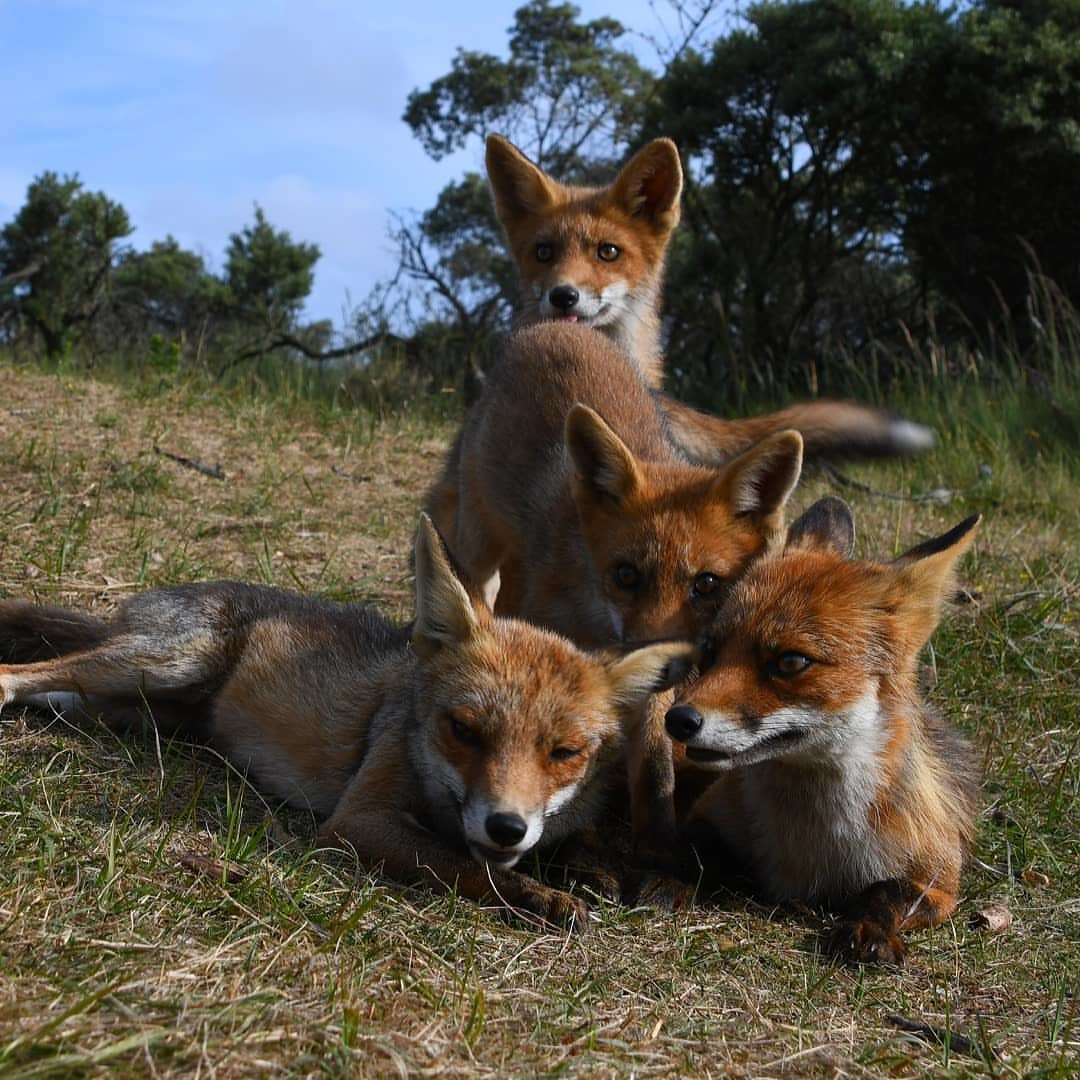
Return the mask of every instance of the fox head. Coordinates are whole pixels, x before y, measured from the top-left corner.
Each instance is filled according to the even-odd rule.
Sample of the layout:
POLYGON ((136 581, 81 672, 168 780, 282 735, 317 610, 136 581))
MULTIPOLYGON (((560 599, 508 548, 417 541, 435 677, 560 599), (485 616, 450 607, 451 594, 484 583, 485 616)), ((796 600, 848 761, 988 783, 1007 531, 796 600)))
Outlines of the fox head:
POLYGON ((696 764, 721 770, 776 758, 809 762, 856 756, 868 747, 877 759, 886 754, 891 736, 885 720, 917 702, 917 656, 936 627, 957 561, 972 544, 980 518, 974 515, 940 537, 917 546, 890 563, 851 560, 855 530, 849 507, 833 496, 816 503, 792 525, 782 552, 755 563, 735 586, 705 637, 702 649, 704 668, 699 678, 680 691, 665 720, 669 735, 686 746, 687 757, 696 764))
POLYGON ((655 139, 636 153, 609 186, 599 188, 567 186, 553 179, 506 139, 493 133, 486 140, 486 166, 496 211, 518 268, 524 291, 523 322, 568 319, 609 330, 645 313, 656 301, 667 243, 679 220, 682 171, 677 149, 671 139, 655 139))
POLYGON ((650 461, 637 458, 598 414, 580 403, 569 410, 564 438, 574 471, 574 495, 596 585, 609 614, 615 638, 626 641, 694 637, 711 620, 727 590, 749 562, 782 540, 785 504, 799 479, 803 443, 798 431, 782 431, 762 441, 720 470, 707 470, 676 461, 650 461))
POLYGON ((409 743, 435 827, 465 845, 478 861, 509 868, 542 839, 555 840, 584 825, 597 809, 599 769, 606 764, 613 766, 622 740, 624 720, 644 706, 650 694, 686 678, 696 652, 689 642, 658 643, 622 655, 585 653, 560 636, 517 620, 496 617, 459 578, 431 521, 422 514, 415 548, 416 604, 413 644, 418 661, 414 692, 414 729, 409 743))

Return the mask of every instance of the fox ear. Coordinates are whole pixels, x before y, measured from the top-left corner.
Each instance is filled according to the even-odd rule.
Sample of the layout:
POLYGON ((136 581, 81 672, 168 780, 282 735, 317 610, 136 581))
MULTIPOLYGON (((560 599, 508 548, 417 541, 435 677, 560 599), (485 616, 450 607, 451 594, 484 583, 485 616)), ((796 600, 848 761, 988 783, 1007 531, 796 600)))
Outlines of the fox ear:
POLYGON ((845 559, 851 559, 855 544, 855 526, 852 511, 845 501, 835 496, 827 496, 813 503, 789 528, 785 544, 785 550, 804 549, 830 549, 845 559))
POLYGON ((640 217, 659 232, 668 233, 678 224, 680 213, 679 203, 683 180, 681 163, 675 143, 668 138, 659 138, 652 141, 635 154, 618 175, 610 187, 611 199, 631 216, 640 217))
POLYGON ((605 662, 615 698, 622 707, 633 709, 643 704, 651 694, 663 691, 687 679, 693 666, 698 662, 697 648, 690 642, 659 642, 639 648, 625 655, 611 658, 605 662))
POLYGON ((912 651, 918 651, 929 639, 940 620, 942 606, 952 587, 956 565, 973 543, 982 517, 977 514, 968 518, 943 535, 917 545, 896 559, 889 568, 891 572, 886 588, 889 607, 896 613, 912 651))
POLYGON ((565 443, 575 469, 577 492, 599 502, 606 498, 620 504, 632 498, 645 484, 635 457, 618 436, 596 412, 583 404, 575 404, 568 413, 565 428, 565 443))
POLYGON ((418 656, 429 656, 445 645, 459 645, 468 639, 480 629, 478 612, 464 585, 454 569, 440 535, 426 513, 421 513, 414 548, 416 611, 413 629, 413 644, 418 656))
POLYGON ((500 135, 490 133, 486 140, 485 163, 497 217, 504 226, 521 218, 533 215, 544 210, 554 202, 558 184, 525 156, 517 147, 500 135))
POLYGON ((783 510, 800 477, 802 464, 803 442, 801 434, 793 429, 776 433, 762 440, 729 463, 718 479, 722 495, 737 515, 751 515, 760 521, 766 532, 779 533, 783 526, 783 510))

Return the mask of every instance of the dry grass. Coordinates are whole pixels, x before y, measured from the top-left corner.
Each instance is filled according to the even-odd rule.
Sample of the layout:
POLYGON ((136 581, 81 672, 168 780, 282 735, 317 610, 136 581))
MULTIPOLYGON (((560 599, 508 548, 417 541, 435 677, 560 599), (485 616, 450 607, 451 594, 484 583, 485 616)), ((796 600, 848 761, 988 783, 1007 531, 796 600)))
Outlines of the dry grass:
MULTIPOLYGON (((936 932, 913 936, 904 972, 838 967, 817 952, 824 917, 813 911, 765 908, 744 897, 677 916, 604 907, 590 935, 570 938, 535 933, 465 901, 399 889, 335 856, 311 850, 312 821, 268 806, 207 750, 5 712, 0 730, 0 1074, 18 1076, 126 1073, 157 1075, 371 1074, 524 1075, 1071 1075, 1080 1059, 1074 979, 1080 967, 1077 791, 1080 769, 1074 608, 1077 555, 1075 465, 1058 458, 1022 468, 994 438, 960 433, 925 463, 858 470, 859 479, 891 492, 967 486, 985 459, 995 476, 946 507, 852 496, 867 549, 886 554, 982 508, 989 517, 964 577, 982 596, 950 617, 930 658, 938 699, 985 752, 987 806, 958 916, 936 932), (1001 935, 975 929, 970 916, 993 902, 1010 908, 1013 926, 1001 935), (896 1015, 968 1038, 942 1046, 896 1026, 896 1015)), ((364 427, 353 417, 199 395, 189 388, 133 391, 0 367, 0 594, 82 605, 102 613, 138 587, 226 575, 372 600, 403 617, 409 606, 408 547, 420 494, 437 469, 452 429, 407 419, 364 427), (224 482, 178 464, 154 448, 223 467, 224 482)), ((804 505, 829 485, 819 478, 799 496, 804 505)))

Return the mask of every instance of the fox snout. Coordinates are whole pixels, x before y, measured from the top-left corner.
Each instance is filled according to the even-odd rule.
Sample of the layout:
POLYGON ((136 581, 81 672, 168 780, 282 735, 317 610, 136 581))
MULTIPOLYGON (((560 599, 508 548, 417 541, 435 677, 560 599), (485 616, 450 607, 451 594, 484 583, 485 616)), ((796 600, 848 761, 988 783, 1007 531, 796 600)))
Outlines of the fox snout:
POLYGON ((540 840, 544 826, 542 814, 522 814, 512 809, 494 808, 484 800, 476 800, 466 805, 463 815, 463 826, 466 842, 472 854, 479 862, 496 864, 505 868, 513 865, 540 840))
POLYGON ((680 704, 669 709, 665 717, 665 726, 668 733, 675 740, 681 742, 687 742, 694 738, 700 731, 704 723, 704 717, 694 705, 680 704))
POLYGON ((554 287, 549 291, 547 299, 552 308, 560 315, 564 316, 571 315, 579 302, 580 294, 578 290, 571 285, 561 284, 554 287))

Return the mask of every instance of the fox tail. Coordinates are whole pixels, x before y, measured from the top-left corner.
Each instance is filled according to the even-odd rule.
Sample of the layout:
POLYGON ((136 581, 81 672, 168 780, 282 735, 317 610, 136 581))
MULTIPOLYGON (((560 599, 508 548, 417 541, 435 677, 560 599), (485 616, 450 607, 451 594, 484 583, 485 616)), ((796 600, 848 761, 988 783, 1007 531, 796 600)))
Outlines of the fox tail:
POLYGON ((90 615, 57 607, 45 606, 40 607, 22 601, 2 600, 0 604, 0 663, 19 664, 46 660, 92 647, 101 643, 109 636, 109 624, 90 615))
POLYGON ((930 428, 879 410, 844 401, 819 401, 797 404, 775 412, 754 417, 731 420, 722 419, 687 406, 665 394, 656 394, 656 400, 671 439, 691 460, 703 465, 716 466, 724 464, 748 447, 768 435, 792 427, 803 435, 805 461, 910 456, 933 447, 937 439, 930 428))

